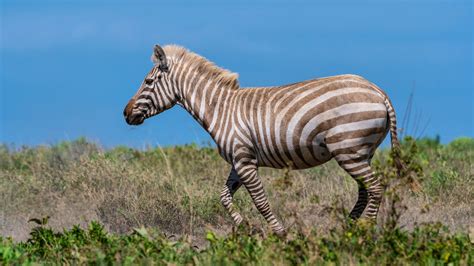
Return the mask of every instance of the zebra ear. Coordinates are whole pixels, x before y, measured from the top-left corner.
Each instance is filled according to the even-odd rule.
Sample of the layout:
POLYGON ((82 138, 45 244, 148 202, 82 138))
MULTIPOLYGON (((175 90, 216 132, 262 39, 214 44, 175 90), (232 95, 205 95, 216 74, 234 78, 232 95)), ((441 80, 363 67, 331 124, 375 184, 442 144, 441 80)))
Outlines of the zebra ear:
POLYGON ((157 64, 159 69, 164 72, 168 72, 169 71, 167 61, 166 56, 163 49, 158 45, 155 45, 154 47, 154 51, 152 57, 152 59, 153 63, 157 64))

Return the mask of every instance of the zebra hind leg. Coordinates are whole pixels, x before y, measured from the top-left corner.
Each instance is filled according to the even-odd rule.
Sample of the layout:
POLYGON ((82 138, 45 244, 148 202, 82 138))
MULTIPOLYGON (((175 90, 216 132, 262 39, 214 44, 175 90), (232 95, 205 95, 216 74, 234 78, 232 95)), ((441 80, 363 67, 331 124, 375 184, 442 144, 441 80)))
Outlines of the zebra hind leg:
POLYGON ((380 178, 375 174, 370 165, 370 160, 365 160, 357 163, 346 163, 338 161, 339 165, 357 181, 359 188, 358 199, 350 214, 350 217, 356 219, 360 217, 365 209, 365 217, 375 221, 376 220, 382 197, 383 191, 383 187, 380 182, 380 178))
POLYGON ((232 202, 234 193, 241 187, 242 183, 237 173, 233 167, 226 182, 220 194, 220 199, 222 204, 228 212, 236 225, 239 225, 243 220, 242 216, 236 211, 234 207, 232 202))
POLYGON ((355 219, 356 219, 360 218, 368 203, 368 192, 363 182, 356 180, 358 185, 358 197, 357 201, 352 210, 350 213, 350 218, 355 219))

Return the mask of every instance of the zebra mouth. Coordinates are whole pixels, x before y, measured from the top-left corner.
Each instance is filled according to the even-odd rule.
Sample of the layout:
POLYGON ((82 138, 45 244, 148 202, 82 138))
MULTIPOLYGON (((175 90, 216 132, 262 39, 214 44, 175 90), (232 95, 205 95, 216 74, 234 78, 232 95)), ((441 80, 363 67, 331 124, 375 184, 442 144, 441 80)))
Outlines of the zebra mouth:
POLYGON ((143 123, 145 119, 145 116, 140 112, 138 113, 134 113, 130 115, 125 117, 126 122, 130 125, 139 125, 143 123))

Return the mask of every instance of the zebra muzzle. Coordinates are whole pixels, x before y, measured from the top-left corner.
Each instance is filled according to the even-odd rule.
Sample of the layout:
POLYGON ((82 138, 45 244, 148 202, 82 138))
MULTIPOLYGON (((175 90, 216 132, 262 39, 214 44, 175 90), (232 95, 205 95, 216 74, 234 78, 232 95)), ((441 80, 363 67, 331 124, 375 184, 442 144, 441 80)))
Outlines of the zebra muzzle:
POLYGON ((145 115, 140 112, 136 112, 138 113, 133 113, 130 115, 125 117, 126 122, 130 125, 138 125, 142 124, 145 119, 145 115))
POLYGON ((145 119, 145 114, 142 112, 138 110, 134 110, 135 103, 135 99, 131 99, 126 106, 123 112, 123 114, 128 125, 138 125, 142 124, 145 119))

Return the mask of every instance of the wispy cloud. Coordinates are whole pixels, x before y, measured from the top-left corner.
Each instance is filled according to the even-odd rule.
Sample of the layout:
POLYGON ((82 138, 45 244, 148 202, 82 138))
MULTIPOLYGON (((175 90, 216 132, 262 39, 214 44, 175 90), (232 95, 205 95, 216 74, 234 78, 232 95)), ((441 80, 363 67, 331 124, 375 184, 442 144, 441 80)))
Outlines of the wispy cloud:
POLYGON ((99 45, 123 44, 132 45, 139 37, 139 33, 134 26, 134 22, 126 18, 118 19, 105 14, 93 14, 98 12, 78 11, 64 10, 60 12, 10 11, 5 12, 4 17, 3 35, 4 39, 3 48, 7 50, 48 49, 54 49, 55 47, 79 44, 86 44, 91 41, 99 45))

